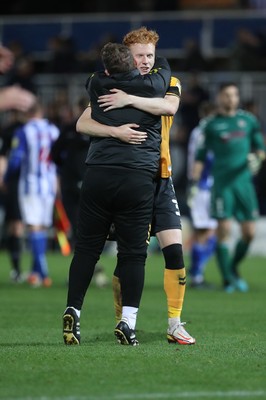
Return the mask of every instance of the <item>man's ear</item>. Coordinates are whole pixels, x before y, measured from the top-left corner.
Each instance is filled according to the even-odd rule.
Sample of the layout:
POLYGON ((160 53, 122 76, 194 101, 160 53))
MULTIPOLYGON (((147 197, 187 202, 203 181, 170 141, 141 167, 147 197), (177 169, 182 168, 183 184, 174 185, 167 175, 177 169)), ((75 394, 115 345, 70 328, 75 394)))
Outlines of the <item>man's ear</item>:
POLYGON ((110 75, 107 69, 104 70, 104 71, 107 76, 109 76, 110 75))

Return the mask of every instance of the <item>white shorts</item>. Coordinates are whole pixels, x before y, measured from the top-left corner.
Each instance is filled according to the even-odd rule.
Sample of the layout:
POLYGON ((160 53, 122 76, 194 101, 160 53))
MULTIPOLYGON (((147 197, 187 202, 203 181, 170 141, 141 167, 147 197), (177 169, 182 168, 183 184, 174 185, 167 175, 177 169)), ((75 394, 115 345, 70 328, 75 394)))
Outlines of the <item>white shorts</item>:
POLYGON ((191 214, 192 224, 194 228, 199 229, 216 229, 217 225, 217 220, 210 217, 210 205, 211 195, 210 191, 204 190, 199 189, 192 201, 190 212, 191 214))
POLYGON ((23 222, 28 225, 50 227, 53 223, 53 217, 54 203, 55 199, 54 196, 49 196, 41 197, 37 195, 19 195, 19 201, 23 222))

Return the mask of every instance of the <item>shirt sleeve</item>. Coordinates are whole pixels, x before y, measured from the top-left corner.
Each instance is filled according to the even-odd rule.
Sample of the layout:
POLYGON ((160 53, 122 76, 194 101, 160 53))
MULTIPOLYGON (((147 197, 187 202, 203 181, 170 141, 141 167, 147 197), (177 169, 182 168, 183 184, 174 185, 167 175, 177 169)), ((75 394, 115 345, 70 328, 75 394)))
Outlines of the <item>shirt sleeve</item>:
POLYGON ((177 78, 173 76, 171 76, 170 85, 168 89, 167 90, 166 95, 171 95, 179 97, 181 97, 181 93, 182 89, 180 80, 177 78))
POLYGON ((208 150, 208 135, 207 124, 205 120, 201 120, 203 121, 200 121, 200 127, 201 133, 197 144, 197 148, 195 154, 195 160, 198 161, 204 162, 206 159, 207 154, 208 150))
POLYGON ((253 117, 253 124, 252 131, 251 144, 252 150, 255 151, 261 150, 265 151, 265 146, 260 124, 259 120, 255 117, 253 117))
POLYGON ((157 57, 153 68, 148 74, 144 75, 143 76, 145 80, 146 84, 150 84, 154 89, 155 93, 153 94, 156 96, 158 95, 165 96, 166 92, 170 85, 171 75, 171 69, 169 64, 166 58, 162 57, 157 57))
POLYGON ((11 147, 11 151, 9 156, 7 169, 4 177, 4 181, 7 182, 8 181, 10 176, 17 171, 18 171, 24 158, 26 154, 27 148, 25 133, 22 129, 18 129, 20 130, 15 131, 12 141, 11 147))

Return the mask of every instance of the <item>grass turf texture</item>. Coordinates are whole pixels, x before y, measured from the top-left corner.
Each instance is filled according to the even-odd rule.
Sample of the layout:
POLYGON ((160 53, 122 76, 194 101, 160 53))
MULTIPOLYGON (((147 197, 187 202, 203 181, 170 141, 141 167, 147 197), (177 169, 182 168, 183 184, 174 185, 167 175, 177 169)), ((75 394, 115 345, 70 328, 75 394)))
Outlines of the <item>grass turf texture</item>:
MULTIPOLYGON (((149 255, 146 268, 146 282, 137 324, 137 336, 140 343, 139 347, 117 345, 113 332, 115 326, 111 286, 99 290, 93 284, 87 294, 81 316, 81 334, 82 344, 78 346, 64 346, 62 338, 62 316, 66 302, 68 269, 71 257, 63 257, 57 252, 49 252, 48 259, 53 284, 51 288, 31 288, 24 284, 11 284, 9 277, 10 264, 6 253, 2 251, 0 255, 0 293, 1 315, 0 358, 0 399, 47 400, 96 400, 195 399, 249 399, 266 398, 265 368, 266 364, 265 284, 265 258, 247 258, 242 265, 243 275, 250 284, 250 292, 227 294, 221 290, 219 274, 214 259, 207 267, 207 279, 217 285, 217 289, 212 291, 191 289, 187 287, 182 319, 187 322, 186 328, 196 339, 197 343, 193 346, 169 345, 166 340, 167 316, 166 298, 163 289, 163 259, 161 254, 149 255)), ((110 279, 115 265, 115 257, 104 255, 101 260, 110 279)), ((23 256, 23 265, 25 272, 29 263, 29 255, 23 256)))

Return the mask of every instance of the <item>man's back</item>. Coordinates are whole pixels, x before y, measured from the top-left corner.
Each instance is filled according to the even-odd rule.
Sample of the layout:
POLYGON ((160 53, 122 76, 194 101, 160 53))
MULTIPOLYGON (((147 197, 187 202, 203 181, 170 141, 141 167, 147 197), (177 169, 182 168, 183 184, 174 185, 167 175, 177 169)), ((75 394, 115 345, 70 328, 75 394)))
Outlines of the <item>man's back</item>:
POLYGON ((116 88, 126 91, 131 94, 138 95, 145 97, 163 97, 169 85, 171 72, 168 63, 165 59, 160 59, 156 69, 148 75, 141 76, 137 70, 108 76, 103 73, 98 73, 93 76, 90 81, 89 89, 92 111, 92 118, 100 122, 110 126, 130 123, 134 122, 140 126, 139 129, 148 133, 147 140, 140 145, 133 146, 112 138, 98 138, 92 137, 91 144, 86 162, 89 164, 126 166, 130 168, 147 169, 153 172, 157 172, 160 155, 161 131, 161 120, 160 116, 156 116, 132 107, 127 107, 123 109, 117 109, 106 112, 99 106, 98 99, 99 96, 107 93, 109 89, 116 88))

